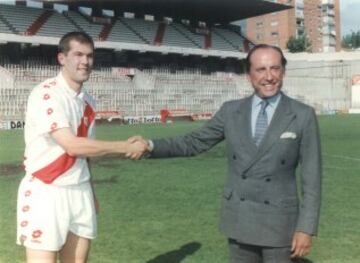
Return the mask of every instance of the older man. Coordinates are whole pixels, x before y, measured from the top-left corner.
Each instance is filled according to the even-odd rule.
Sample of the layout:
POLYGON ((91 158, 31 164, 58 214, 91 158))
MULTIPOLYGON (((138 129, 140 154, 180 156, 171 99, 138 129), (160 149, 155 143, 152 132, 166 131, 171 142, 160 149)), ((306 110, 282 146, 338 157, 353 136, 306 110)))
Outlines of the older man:
POLYGON ((141 140, 149 145, 150 157, 159 158, 182 156, 192 156, 208 150, 221 141, 226 140, 228 165, 228 175, 223 193, 220 229, 228 239, 231 263, 288 263, 299 257, 306 256, 310 252, 312 238, 317 232, 319 217, 321 190, 321 167, 320 144, 317 121, 313 108, 290 98, 281 92, 285 72, 286 60, 279 48, 263 44, 254 47, 249 53, 246 60, 247 77, 254 89, 254 95, 243 99, 225 102, 215 116, 200 129, 178 137, 146 141, 139 137, 132 137, 132 141, 141 140), (299 195, 295 171, 299 163, 301 164, 300 183, 300 193, 299 195))

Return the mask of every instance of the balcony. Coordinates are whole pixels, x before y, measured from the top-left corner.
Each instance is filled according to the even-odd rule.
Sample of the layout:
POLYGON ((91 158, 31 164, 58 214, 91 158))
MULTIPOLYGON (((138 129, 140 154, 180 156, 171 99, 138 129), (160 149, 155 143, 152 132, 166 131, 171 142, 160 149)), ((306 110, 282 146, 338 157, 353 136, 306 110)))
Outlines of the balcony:
POLYGON ((323 46, 336 46, 336 42, 335 38, 331 37, 323 37, 322 42, 323 42, 323 46))
POLYGON ((334 27, 330 26, 324 26, 322 30, 322 34, 325 35, 329 35, 336 36, 336 31, 334 27))
POLYGON ((322 5, 325 5, 334 6, 334 0, 322 0, 322 5))
POLYGON ((333 17, 324 16, 322 20, 323 20, 323 24, 326 26, 333 26, 335 25, 335 21, 333 17))
POLYGON ((296 0, 295 3, 295 8, 298 9, 299 9, 303 10, 304 8, 304 4, 303 0, 296 0))
POLYGON ((295 16, 298 20, 299 19, 303 20, 304 18, 304 14, 303 10, 295 10, 295 16))
POLYGON ((333 9, 329 9, 327 13, 328 16, 334 17, 335 15, 335 11, 333 9))

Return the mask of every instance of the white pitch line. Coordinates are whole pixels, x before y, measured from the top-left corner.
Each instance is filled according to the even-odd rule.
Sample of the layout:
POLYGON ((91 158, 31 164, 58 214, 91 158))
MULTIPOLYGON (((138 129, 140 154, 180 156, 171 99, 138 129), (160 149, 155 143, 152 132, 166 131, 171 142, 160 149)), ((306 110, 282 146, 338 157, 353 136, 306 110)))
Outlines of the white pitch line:
POLYGON ((322 168, 327 169, 331 169, 346 170, 353 170, 353 168, 351 167, 347 167, 333 166, 325 166, 322 168))
POLYGON ((360 158, 353 157, 340 155, 335 155, 323 154, 323 156, 325 156, 335 158, 350 160, 356 161, 360 161, 360 158))

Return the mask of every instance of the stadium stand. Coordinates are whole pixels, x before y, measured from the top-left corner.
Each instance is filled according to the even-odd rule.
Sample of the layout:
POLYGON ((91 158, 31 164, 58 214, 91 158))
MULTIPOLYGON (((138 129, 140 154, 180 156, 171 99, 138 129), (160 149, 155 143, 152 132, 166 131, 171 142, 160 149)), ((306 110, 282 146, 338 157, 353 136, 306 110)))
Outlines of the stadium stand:
POLYGON ((83 14, 70 10, 61 14, 55 11, 41 9, 23 6, 15 6, 0 4, 0 32, 5 33, 13 33, 21 35, 34 35, 41 36, 58 37, 67 32, 78 30, 85 31, 96 40, 126 43, 132 43, 152 45, 175 46, 184 48, 203 49, 211 48, 213 50, 233 51, 235 52, 244 50, 243 46, 246 39, 242 36, 227 29, 212 27, 212 33, 207 36, 203 34, 196 34, 195 29, 178 22, 171 22, 167 24, 135 18, 131 18, 117 17, 113 25, 107 27, 108 32, 102 33, 104 29, 105 25, 92 22, 90 18, 83 14), (210 38, 207 45, 206 38, 210 38), (159 27, 162 28, 159 36, 159 27))
POLYGON ((78 30, 80 29, 70 23, 68 19, 66 19, 63 15, 56 12, 53 12, 52 16, 48 18, 48 20, 44 24, 39 30, 36 35, 42 36, 57 37, 58 37, 68 32, 78 30))
POLYGON ((221 38, 226 42, 232 46, 235 50, 239 51, 243 51, 245 50, 244 46, 245 38, 238 33, 236 33, 232 31, 220 28, 213 28, 213 33, 221 38))
POLYGON ((11 30, 9 27, 9 23, 4 19, 1 13, 0 14, 0 32, 6 33, 10 33, 8 34, 14 33, 15 29, 11 30))
MULTIPOLYGON (((99 12, 94 16, 85 15, 74 9, 60 13, 52 9, 45 9, 22 6, 15 6, 0 4, 0 122, 5 120, 24 120, 27 96, 32 88, 45 79, 57 75, 59 68, 56 64, 57 41, 59 37, 69 31, 82 30, 88 33, 94 38, 97 49, 95 54, 97 63, 90 78, 85 87, 97 100, 98 117, 122 117, 159 116, 161 111, 166 112, 170 117, 190 115, 194 120, 210 117, 220 106, 225 101, 249 95, 252 91, 243 73, 243 59, 249 49, 253 44, 242 35, 239 28, 235 26, 200 23, 183 19, 149 21, 138 17, 130 18, 118 14, 113 17, 99 17, 99 12)), ((350 107, 346 93, 348 73, 336 74, 331 70, 324 75, 317 74, 317 80, 308 78, 306 88, 298 84, 304 82, 306 73, 300 76, 291 76, 292 71, 289 67, 284 90, 290 95, 314 106, 319 110, 350 107), (336 89, 342 85, 344 89, 336 89), (311 98, 308 94, 316 95, 311 98), (323 87, 327 89, 325 93, 323 87)), ((342 68, 335 63, 334 66, 321 66, 309 70, 313 72, 324 73, 324 67, 342 68)), ((247 4, 254 3, 248 0, 247 4)), ((307 63, 304 69, 308 69, 307 63)))
POLYGON ((194 48, 198 48, 195 43, 180 31, 178 29, 174 24, 175 23, 171 23, 166 26, 162 44, 164 45, 175 46, 187 47, 194 48))
POLYGON ((197 48, 203 48, 204 44, 204 36, 200 35, 201 34, 196 34, 190 31, 189 28, 185 28, 183 24, 179 23, 172 23, 171 25, 180 33, 186 38, 192 42, 196 47, 197 48))
MULTIPOLYGON (((215 112, 223 101, 248 94, 252 90, 244 88, 246 85, 246 80, 237 76, 232 76, 228 74, 217 76, 215 75, 205 76, 197 72, 181 72, 174 74, 157 70, 153 72, 149 71, 142 72, 135 70, 133 79, 109 68, 101 68, 103 69, 94 70, 89 81, 85 83, 85 88, 93 95, 98 102, 97 107, 98 111, 103 112, 120 112, 124 116, 141 116, 158 115, 162 109, 173 109, 184 108, 194 114, 200 114, 206 112, 215 112)), ((7 65, 7 68, 0 68, 0 75, 7 75, 7 85, 0 86, 1 98, 7 98, 0 101, 0 111, 2 116, 6 116, 10 119, 23 119, 26 106, 27 97, 31 89, 36 85, 45 79, 56 75, 58 71, 58 66, 7 65)))
POLYGON ((27 7, 19 6, 14 6, 6 5, 2 4, 1 6, 0 4, 0 17, 1 15, 3 21, 7 21, 8 25, 12 27, 14 32, 19 34, 26 35, 27 33, 28 28, 34 23, 37 18, 41 16, 44 11, 43 9, 27 7))
POLYGON ((133 19, 127 18, 120 18, 123 24, 124 24, 137 35, 146 43, 151 45, 154 41, 154 40, 158 26, 159 23, 155 21, 147 21, 142 19, 132 18, 133 19))
POLYGON ((99 37, 101 30, 102 32, 103 25, 90 22, 87 17, 79 12, 71 11, 66 11, 68 12, 64 12, 64 14, 69 20, 77 29, 88 33, 93 39, 97 40, 99 37))
POLYGON ((128 43, 132 43, 145 44, 146 42, 138 35, 134 33, 134 31, 125 24, 124 24, 120 18, 118 18, 108 36, 107 41, 117 42, 128 43))

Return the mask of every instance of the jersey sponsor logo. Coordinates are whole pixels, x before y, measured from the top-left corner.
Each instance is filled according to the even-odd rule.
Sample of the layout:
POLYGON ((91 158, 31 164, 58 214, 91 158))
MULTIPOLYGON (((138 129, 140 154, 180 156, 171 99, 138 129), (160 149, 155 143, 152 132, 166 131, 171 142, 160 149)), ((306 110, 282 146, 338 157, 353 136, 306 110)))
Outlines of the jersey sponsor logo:
POLYGON ((95 113, 91 107, 87 102, 86 105, 84 112, 84 115, 81 120, 81 122, 78 128, 77 135, 77 136, 82 137, 86 137, 88 134, 88 130, 90 126, 94 120, 95 116, 95 113))

